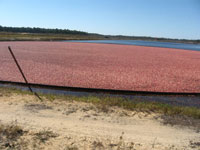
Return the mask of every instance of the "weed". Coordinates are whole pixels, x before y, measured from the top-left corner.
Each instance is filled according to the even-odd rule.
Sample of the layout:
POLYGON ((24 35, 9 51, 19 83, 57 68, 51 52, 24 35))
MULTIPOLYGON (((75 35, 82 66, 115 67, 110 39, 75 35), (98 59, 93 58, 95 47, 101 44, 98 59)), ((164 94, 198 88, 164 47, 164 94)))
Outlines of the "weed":
POLYGON ((200 142, 194 142, 190 141, 190 147, 192 148, 196 148, 200 149, 200 142))
POLYGON ((79 149, 75 146, 68 146, 63 150, 77 150, 79 149))
POLYGON ((24 134, 25 130, 24 132, 21 127, 17 125, 0 125, 0 149, 11 148, 13 149, 20 146, 17 144, 16 143, 17 140, 21 138, 20 137, 24 134))
POLYGON ((20 126, 16 125, 11 125, 7 126, 3 125, 0 125, 0 137, 6 136, 5 137, 9 140, 15 140, 19 137, 23 135, 24 131, 22 130, 20 126))
POLYGON ((53 131, 49 131, 43 130, 45 131, 41 131, 35 134, 35 139, 38 139, 41 143, 45 143, 47 141, 51 138, 54 138, 58 136, 58 135, 52 132, 53 131))

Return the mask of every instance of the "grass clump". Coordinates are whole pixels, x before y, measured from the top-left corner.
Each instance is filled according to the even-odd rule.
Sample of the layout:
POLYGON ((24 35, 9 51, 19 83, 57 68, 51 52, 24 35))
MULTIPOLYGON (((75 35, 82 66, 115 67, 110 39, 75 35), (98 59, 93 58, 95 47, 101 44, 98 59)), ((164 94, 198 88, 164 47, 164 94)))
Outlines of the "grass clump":
POLYGON ((41 131, 35 134, 35 139, 39 140, 41 143, 45 143, 47 141, 51 138, 57 138, 55 137, 59 136, 51 131, 49 131, 43 130, 45 131, 41 131))
POLYGON ((19 137, 23 135, 24 132, 20 126, 16 125, 10 125, 6 126, 4 125, 0 125, 0 136, 1 138, 4 137, 8 139, 9 140, 15 140, 19 137))
POLYGON ((0 124, 0 149, 4 149, 9 148, 14 149, 18 147, 19 147, 19 146, 16 141, 24 134, 24 132, 20 126, 16 125, 4 125, 0 124))

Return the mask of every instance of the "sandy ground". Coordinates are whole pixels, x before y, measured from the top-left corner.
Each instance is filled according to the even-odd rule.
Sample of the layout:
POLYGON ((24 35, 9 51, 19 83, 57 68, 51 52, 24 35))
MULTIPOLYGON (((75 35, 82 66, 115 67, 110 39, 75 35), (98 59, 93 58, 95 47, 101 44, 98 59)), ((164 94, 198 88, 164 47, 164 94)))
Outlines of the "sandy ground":
POLYGON ((38 100, 33 96, 27 95, 20 95, 14 94, 5 96, 0 94, 0 124, 15 124, 20 126, 27 132, 20 139, 24 145, 24 149, 45 149, 52 150, 89 149, 124 149, 147 150, 155 149, 156 150, 174 150, 176 149, 181 150, 200 149, 197 145, 193 145, 190 143, 198 143, 200 140, 200 135, 197 131, 190 128, 177 126, 164 125, 158 114, 150 114, 146 113, 129 111, 118 108, 109 108, 109 110, 100 109, 92 104, 78 102, 57 100, 51 101, 44 101, 42 102, 38 100), (49 138, 44 140, 36 140, 35 135, 42 132, 44 133, 48 131, 54 135, 49 135, 49 138))

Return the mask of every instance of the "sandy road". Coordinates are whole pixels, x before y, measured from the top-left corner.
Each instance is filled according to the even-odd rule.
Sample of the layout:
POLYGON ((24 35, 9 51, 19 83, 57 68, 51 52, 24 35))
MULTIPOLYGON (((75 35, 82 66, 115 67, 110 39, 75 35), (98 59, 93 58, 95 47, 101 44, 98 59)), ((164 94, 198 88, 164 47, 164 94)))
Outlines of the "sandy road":
MULTIPOLYGON (((78 102, 69 102, 56 100, 52 102, 48 101, 42 102, 36 100, 35 97, 28 95, 19 95, 13 94, 9 96, 0 96, 0 123, 7 124, 13 123, 21 126, 30 133, 33 133, 41 131, 51 131, 59 136, 50 139, 46 142, 42 144, 40 142, 38 149, 65 149, 69 148, 88 149, 135 149, 139 150, 152 149, 157 149, 161 150, 168 149, 198 149, 198 147, 191 147, 190 143, 200 141, 200 134, 194 130, 186 127, 163 125, 161 119, 154 119, 159 115, 139 112, 133 112, 117 108, 111 108, 108 110, 99 110, 95 105, 78 102)), ((31 145, 31 134, 22 137, 29 142, 29 149, 33 149, 34 144, 31 145)))

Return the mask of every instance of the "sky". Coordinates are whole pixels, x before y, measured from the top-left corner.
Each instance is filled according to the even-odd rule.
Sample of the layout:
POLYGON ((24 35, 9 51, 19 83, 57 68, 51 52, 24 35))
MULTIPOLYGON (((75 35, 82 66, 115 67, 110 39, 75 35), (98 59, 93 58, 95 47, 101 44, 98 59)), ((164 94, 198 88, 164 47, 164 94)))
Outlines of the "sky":
POLYGON ((0 26, 23 27, 31 27, 54 28, 77 30, 108 35, 118 35, 141 36, 164 37, 168 38, 189 39, 200 39, 200 0, 0 0, 0 26))

